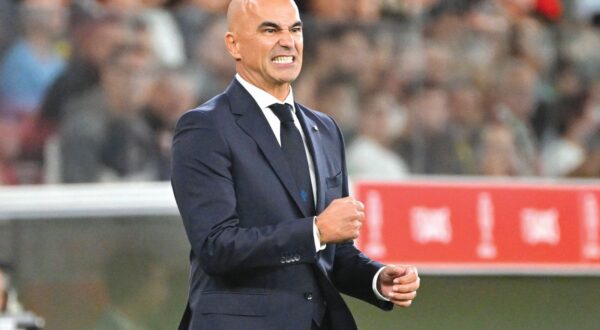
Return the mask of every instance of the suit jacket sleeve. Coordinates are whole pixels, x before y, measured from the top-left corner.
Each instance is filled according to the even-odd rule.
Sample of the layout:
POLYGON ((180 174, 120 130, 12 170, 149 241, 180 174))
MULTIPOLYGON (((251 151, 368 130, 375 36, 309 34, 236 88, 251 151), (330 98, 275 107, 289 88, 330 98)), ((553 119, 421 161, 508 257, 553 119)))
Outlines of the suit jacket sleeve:
POLYGON ((287 264, 302 263, 314 263, 317 257, 313 239, 313 218, 295 219, 282 219, 277 224, 262 227, 250 226, 241 226, 236 207, 235 179, 232 174, 232 163, 231 150, 220 126, 210 113, 196 110, 186 113, 177 124, 173 145, 172 184, 175 196, 194 255, 199 257, 204 271, 212 275, 221 275, 262 267, 282 266, 282 258, 293 254, 294 258, 287 258, 287 264))

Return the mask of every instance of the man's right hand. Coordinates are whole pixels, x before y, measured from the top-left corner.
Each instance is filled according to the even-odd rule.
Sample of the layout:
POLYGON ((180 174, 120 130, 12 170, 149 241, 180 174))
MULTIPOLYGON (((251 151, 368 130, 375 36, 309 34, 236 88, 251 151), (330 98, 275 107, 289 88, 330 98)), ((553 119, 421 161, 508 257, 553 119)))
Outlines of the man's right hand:
POLYGON ((340 198, 333 200, 327 208, 317 217, 315 222, 319 232, 321 244, 338 243, 349 241, 358 238, 362 222, 365 216, 363 203, 351 197, 340 198))

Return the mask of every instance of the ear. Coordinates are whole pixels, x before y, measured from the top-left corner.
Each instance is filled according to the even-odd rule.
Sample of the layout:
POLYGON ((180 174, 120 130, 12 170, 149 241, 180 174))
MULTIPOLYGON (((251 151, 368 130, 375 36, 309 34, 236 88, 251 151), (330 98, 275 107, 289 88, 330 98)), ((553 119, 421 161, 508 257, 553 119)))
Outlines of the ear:
POLYGON ((236 61, 237 61, 241 60, 241 55, 239 51, 239 45, 237 41, 237 39, 234 33, 232 32, 227 32, 225 35, 224 39, 227 50, 236 61))

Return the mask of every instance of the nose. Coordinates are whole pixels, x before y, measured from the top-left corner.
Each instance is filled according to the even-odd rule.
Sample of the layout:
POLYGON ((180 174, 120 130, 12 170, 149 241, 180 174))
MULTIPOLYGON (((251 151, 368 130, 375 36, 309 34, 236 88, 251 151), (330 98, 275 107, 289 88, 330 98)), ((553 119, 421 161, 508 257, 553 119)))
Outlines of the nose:
POLYGON ((285 48, 289 49, 294 47, 295 41, 294 37, 290 31, 286 30, 282 31, 280 35, 279 41, 279 45, 285 48))

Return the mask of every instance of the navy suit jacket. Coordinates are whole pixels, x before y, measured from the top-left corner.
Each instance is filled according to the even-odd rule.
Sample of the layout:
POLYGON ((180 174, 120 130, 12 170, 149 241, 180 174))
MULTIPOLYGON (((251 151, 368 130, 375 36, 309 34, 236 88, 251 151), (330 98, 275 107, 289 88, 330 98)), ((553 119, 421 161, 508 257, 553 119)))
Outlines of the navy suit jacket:
MULTIPOLYGON (((173 143, 172 186, 191 247, 191 272, 188 305, 179 329, 310 329, 313 309, 311 292, 318 286, 326 301, 333 329, 352 329, 356 327, 349 310, 340 296, 340 292, 366 301, 386 310, 392 309, 392 304, 377 299, 372 290, 372 279, 382 265, 367 258, 350 242, 342 244, 328 244, 325 250, 316 253, 313 235, 313 214, 304 214, 291 171, 284 155, 262 111, 248 92, 234 79, 225 92, 183 115, 177 125, 173 143)), ((317 192, 316 210, 319 215, 332 200, 349 195, 343 141, 339 128, 330 117, 296 103, 297 115, 303 127, 315 169, 317 192)))

